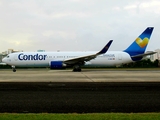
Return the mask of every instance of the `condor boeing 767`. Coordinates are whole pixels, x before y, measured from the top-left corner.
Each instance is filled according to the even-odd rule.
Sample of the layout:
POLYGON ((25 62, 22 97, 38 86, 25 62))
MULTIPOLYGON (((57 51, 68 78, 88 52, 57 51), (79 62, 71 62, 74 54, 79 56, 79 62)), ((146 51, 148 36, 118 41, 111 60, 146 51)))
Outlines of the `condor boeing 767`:
POLYGON ((140 60, 144 57, 148 55, 154 54, 156 52, 149 52, 145 53, 145 51, 150 39, 150 37, 154 28, 152 27, 148 27, 128 48, 123 51, 107 51, 110 46, 112 42, 112 40, 110 40, 102 50, 98 52, 22 52, 12 53, 6 56, 2 61, 7 64, 12 66, 13 72, 16 72, 15 66, 24 67, 49 67, 52 69, 54 69, 66 67, 73 67, 73 71, 81 71, 81 66, 87 65, 110 66, 114 66, 140 60))

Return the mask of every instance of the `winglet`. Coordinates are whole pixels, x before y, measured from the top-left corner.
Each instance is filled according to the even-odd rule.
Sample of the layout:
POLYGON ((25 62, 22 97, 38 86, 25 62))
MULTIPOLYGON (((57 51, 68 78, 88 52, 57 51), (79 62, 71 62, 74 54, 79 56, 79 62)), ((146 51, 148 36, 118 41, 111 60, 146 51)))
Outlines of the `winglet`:
POLYGON ((108 50, 110 46, 113 41, 114 40, 110 40, 101 51, 98 52, 97 55, 106 53, 108 50))

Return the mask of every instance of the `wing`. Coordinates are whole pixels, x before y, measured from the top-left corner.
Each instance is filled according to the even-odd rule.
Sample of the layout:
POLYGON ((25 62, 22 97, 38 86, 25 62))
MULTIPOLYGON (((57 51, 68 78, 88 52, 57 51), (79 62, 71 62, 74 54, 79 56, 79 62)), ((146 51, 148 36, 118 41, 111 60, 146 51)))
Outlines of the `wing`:
POLYGON ((83 63, 91 60, 92 59, 96 58, 98 55, 103 54, 107 52, 110 46, 113 41, 114 40, 110 40, 104 47, 102 50, 97 53, 89 55, 82 56, 75 58, 65 60, 62 62, 69 65, 73 65, 78 63, 83 64, 83 63))

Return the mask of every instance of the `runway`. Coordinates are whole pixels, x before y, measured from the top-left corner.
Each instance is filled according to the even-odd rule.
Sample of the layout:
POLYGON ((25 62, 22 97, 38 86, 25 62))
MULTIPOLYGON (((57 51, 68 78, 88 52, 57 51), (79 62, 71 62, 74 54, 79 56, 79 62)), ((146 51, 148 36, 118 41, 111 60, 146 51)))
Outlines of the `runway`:
POLYGON ((93 69, 86 69, 82 72, 71 72, 71 70, 61 70, 37 69, 33 69, 23 70, 20 69, 15 73, 9 70, 0 70, 0 112, 21 113, 81 113, 104 112, 160 112, 160 71, 158 70, 109 70, 101 69, 103 70, 93 69))
POLYGON ((160 69, 121 69, 123 70, 115 69, 85 69, 81 72, 72 72, 72 70, 60 70, 40 69, 17 69, 17 72, 13 72, 10 70, 1 70, 0 73, 0 82, 160 82, 160 69))

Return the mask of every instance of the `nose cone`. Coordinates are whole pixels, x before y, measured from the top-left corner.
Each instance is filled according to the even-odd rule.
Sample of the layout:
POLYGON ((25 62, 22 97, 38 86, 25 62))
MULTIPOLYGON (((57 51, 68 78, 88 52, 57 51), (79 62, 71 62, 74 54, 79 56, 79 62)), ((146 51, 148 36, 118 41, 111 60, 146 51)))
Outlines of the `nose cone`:
POLYGON ((6 58, 3 58, 2 61, 4 63, 6 63, 6 58))
POLYGON ((1 62, 0 65, 7 65, 6 60, 4 57, 2 60, 2 64, 1 62))

